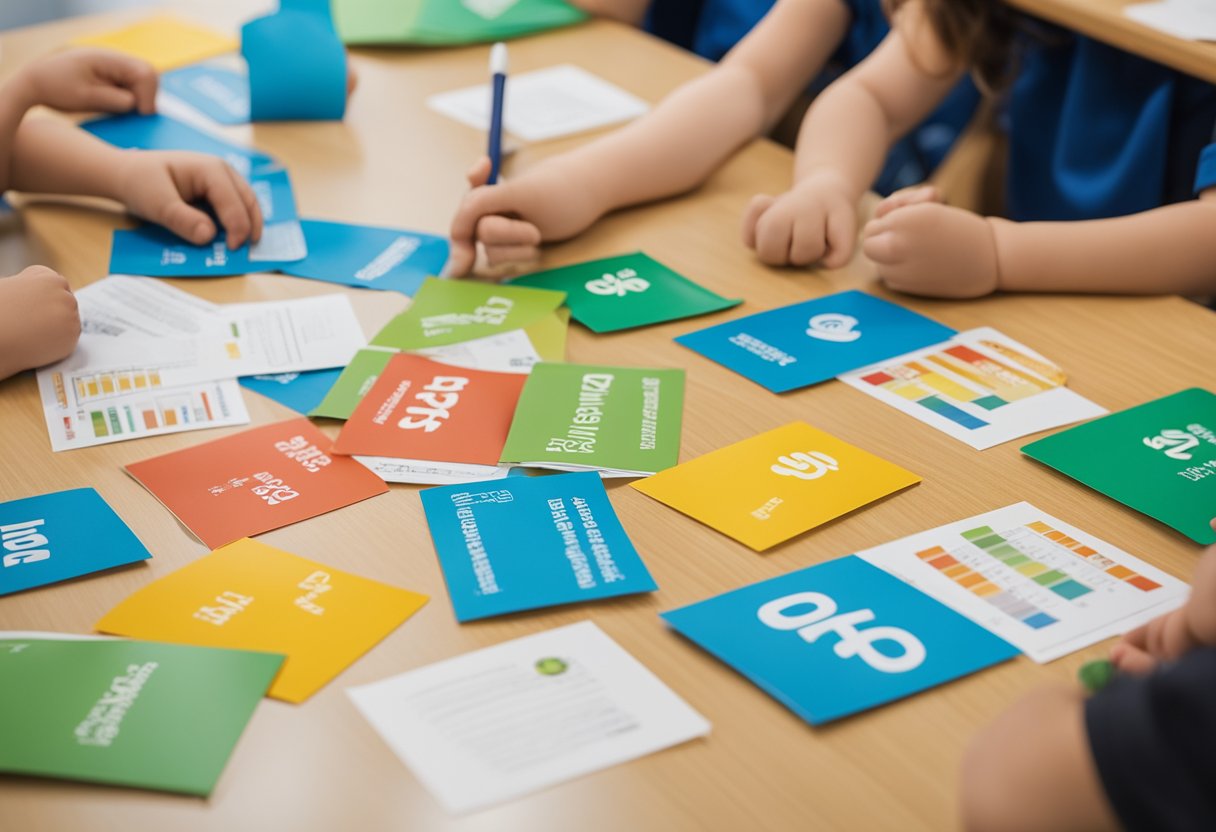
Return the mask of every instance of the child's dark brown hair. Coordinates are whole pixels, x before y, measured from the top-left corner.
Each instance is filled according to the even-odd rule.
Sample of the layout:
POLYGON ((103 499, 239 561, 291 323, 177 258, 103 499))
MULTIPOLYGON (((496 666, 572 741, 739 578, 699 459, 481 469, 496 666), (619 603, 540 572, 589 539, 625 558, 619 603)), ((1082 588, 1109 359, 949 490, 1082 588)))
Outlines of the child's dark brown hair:
MULTIPOLYGON (((1012 73, 1011 60, 1019 17, 1001 0, 919 0, 925 12, 925 17, 948 52, 959 64, 968 67, 980 88, 988 92, 998 91, 1007 85, 1012 73)), ((894 21, 895 13, 911 0, 882 0, 888 19, 894 21)))

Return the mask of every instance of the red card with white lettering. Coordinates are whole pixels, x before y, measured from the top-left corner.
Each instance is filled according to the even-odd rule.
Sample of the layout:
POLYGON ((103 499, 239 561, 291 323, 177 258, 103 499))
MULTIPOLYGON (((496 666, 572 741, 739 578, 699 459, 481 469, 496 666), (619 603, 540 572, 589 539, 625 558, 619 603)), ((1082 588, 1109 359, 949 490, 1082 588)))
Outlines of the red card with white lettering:
POLYGON ((487 465, 498 464, 527 375, 476 370, 447 365, 413 354, 400 354, 393 357, 345 425, 333 448, 335 453, 487 465))
POLYGON ((328 454, 330 440, 304 417, 262 427, 126 466, 126 471, 167 507, 196 537, 212 548, 298 522, 389 491, 381 479, 354 460, 328 454))

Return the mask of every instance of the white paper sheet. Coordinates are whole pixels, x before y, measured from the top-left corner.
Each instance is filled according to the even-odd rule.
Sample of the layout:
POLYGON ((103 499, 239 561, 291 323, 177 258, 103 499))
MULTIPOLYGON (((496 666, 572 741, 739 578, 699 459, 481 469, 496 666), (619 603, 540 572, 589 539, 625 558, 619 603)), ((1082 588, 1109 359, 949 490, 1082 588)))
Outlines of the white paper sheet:
POLYGON ((979 450, 985 449, 1037 432, 1106 414, 1107 410, 1065 387, 1064 373, 1047 358, 994 329, 985 327, 959 333, 949 341, 838 376, 839 380, 910 415, 979 450))
POLYGON ((1017 647, 1038 663, 1047 662, 1129 630, 1182 605, 1190 587, 1149 564, 1024 502, 861 551, 857 556, 912 585, 1017 647))
POLYGON ((220 316, 222 307, 155 279, 122 275, 113 275, 88 285, 76 292, 84 333, 118 337, 131 335, 185 337, 204 334, 209 328, 220 328, 224 324, 220 316))
POLYGON ((708 734, 709 723, 591 622, 581 622, 496 645, 348 691, 358 708, 398 756, 449 811, 467 813, 708 734))
POLYGON ((507 476, 511 466, 495 466, 356 455, 354 459, 366 467, 386 482, 412 484, 440 485, 468 483, 501 479, 507 476))
MULTIPOLYGON (((577 66, 567 64, 510 76, 507 83, 504 119, 504 128, 516 137, 528 141, 540 141, 578 133, 633 119, 645 113, 649 108, 646 102, 577 66)), ((474 128, 488 130, 492 96, 488 84, 433 95, 427 99, 428 106, 440 113, 474 128)))
POLYGON ((450 345, 420 349, 413 352, 452 366, 487 371, 528 374, 534 364, 543 360, 524 330, 520 329, 450 345))
POLYGON ((1144 3, 1126 6, 1123 12, 1130 18, 1142 24, 1182 39, 1200 41, 1216 41, 1216 4, 1211 0, 1164 0, 1164 2, 1144 3))

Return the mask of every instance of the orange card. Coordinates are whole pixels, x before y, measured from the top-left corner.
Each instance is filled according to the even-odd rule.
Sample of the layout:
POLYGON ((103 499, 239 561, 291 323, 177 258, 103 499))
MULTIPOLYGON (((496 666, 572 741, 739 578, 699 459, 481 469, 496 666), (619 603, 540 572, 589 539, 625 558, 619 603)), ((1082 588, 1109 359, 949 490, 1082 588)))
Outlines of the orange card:
POLYGON ((488 465, 498 464, 527 375, 467 369, 440 363, 417 355, 401 354, 394 356, 348 420, 333 448, 335 453, 488 465))
POLYGON ((333 457, 321 450, 332 443, 304 417, 262 427, 126 466, 126 471, 162 502, 195 536, 212 548, 301 521, 389 491, 385 483, 361 464, 343 457, 333 457))

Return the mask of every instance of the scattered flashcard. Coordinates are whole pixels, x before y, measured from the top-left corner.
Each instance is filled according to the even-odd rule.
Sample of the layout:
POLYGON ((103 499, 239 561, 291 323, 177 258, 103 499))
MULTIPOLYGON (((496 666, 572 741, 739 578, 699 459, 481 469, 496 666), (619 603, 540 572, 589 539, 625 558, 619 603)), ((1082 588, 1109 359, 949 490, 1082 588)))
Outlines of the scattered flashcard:
POLYGON ((428 278, 418 290, 409 309, 389 322, 371 341, 373 345, 403 350, 415 350, 458 343, 523 328, 550 314, 560 306, 565 298, 564 293, 545 290, 469 281, 428 278))
POLYGON ((467 813, 709 734, 710 724, 646 668, 592 623, 586 621, 509 641, 347 691, 357 707, 394 752, 449 811, 467 813))
POLYGON ((72 45, 98 47, 116 50, 148 62, 159 72, 186 65, 236 50, 238 42, 230 36, 169 16, 157 16, 120 29, 73 39, 72 45))
POLYGON ((284 273, 294 276, 372 289, 395 291, 408 296, 413 295, 428 276, 439 275, 447 261, 449 246, 446 238, 397 229, 304 219, 301 224, 308 248, 308 257, 279 269, 284 273))
POLYGON ((1160 2, 1139 3, 1125 6, 1122 11, 1130 18, 1140 23, 1181 39, 1199 41, 1216 41, 1216 10, 1209 0, 1160 0, 1160 2))
POLYGON ((775 392, 784 392, 830 379, 840 374, 897 355, 948 340, 956 331, 897 305, 858 291, 849 291, 759 313, 677 337, 675 341, 775 392))
POLYGON ((333 10, 338 29, 347 44, 372 44, 403 43, 425 45, 448 45, 508 39, 586 20, 588 15, 563 0, 411 0, 404 4, 397 0, 333 0, 333 10))
POLYGON ((352 459, 327 455, 331 441, 304 417, 261 427, 126 466, 126 470, 170 510, 196 537, 212 548, 298 522, 388 492, 384 482, 352 459))
POLYGON ((118 229, 113 232, 109 268, 111 272, 158 277, 208 277, 242 275, 258 271, 278 269, 307 257, 306 242, 298 220, 265 225, 259 243, 228 249, 226 231, 220 230, 209 244, 199 245, 189 243, 167 229, 147 223, 133 230, 118 229))
POLYGON ((573 318, 595 332, 604 333, 644 326, 715 312, 738 305, 741 301, 724 298, 692 282, 641 252, 583 263, 528 275, 512 280, 511 284, 564 291, 573 318))
POLYGON ((1066 378, 1062 370, 1038 353, 988 327, 961 332, 948 342, 894 358, 839 376, 840 380, 980 450, 1037 432, 1102 415, 1108 411, 1065 387, 1066 378))
POLYGON ((739 672, 806 722, 817 725, 894 701, 977 671, 1018 655, 1016 649, 946 606, 855 556, 847 556, 725 593, 702 602, 661 614, 672 628, 739 672))
POLYGON ((277 12, 247 22, 241 28, 241 52, 248 65, 251 121, 310 120, 341 120, 345 112, 347 88, 347 66, 346 53, 334 27, 328 2, 282 2, 277 12))
POLYGON ((280 655, 169 644, 52 634, 0 632, 0 737, 0 772, 143 788, 205 796, 211 792, 249 719, 284 660, 280 655))
POLYGON ((91 335, 120 336, 182 337, 198 336, 224 326, 222 319, 223 307, 176 288, 165 282, 123 275, 111 275, 77 290, 75 294, 78 303, 83 333, 91 335))
POLYGON ((216 122, 225 125, 246 124, 250 119, 249 84, 247 75, 226 67, 212 64, 198 64, 167 72, 161 76, 161 90, 174 96, 216 122))
POLYGON ((571 364, 537 363, 525 384, 501 461, 526 466, 572 471, 597 470, 604 476, 645 476, 677 465, 680 445, 684 388, 684 370, 672 369, 649 369, 571 364))
POLYGON ((1189 592, 1187 585, 1120 549, 1091 536, 1024 502, 858 552, 857 556, 912 585, 1019 648, 1037 662, 1050 661, 1140 625, 1183 604, 1189 592))
POLYGON ((1194 387, 1078 426, 1024 446, 1021 451, 1030 457, 1205 544, 1216 543, 1216 535, 1209 523, 1216 514, 1216 394, 1194 387))
POLYGON ((0 596, 148 559, 151 555, 135 535, 93 488, 80 488, 0 503, 0 596))
POLYGON ((263 651, 285 655, 287 660, 268 691, 268 696, 296 703, 306 700, 421 608, 428 597, 342 571, 246 538, 227 545, 140 589, 109 611, 95 626, 99 632, 204 646, 263 651))
POLYGON ((455 485, 424 490, 420 495, 457 619, 462 622, 525 610, 651 591, 658 589, 617 518, 600 478, 593 472, 543 477, 514 477, 490 484, 455 485))
POLYGON ((390 350, 370 348, 358 350, 321 401, 308 415, 321 418, 348 419, 364 396, 371 390, 379 376, 396 353, 390 350))
POLYGON ((443 364, 415 355, 399 354, 392 357, 369 392, 361 400, 332 447, 335 453, 474 464, 492 466, 498 463, 526 377, 520 374, 477 371, 443 364))
POLYGON ((302 414, 307 414, 322 402, 341 374, 341 368, 311 371, 249 376, 239 379, 241 386, 274 400, 285 406, 302 414))
MULTIPOLYGON (((577 66, 566 64, 511 76, 503 123, 508 132, 525 141, 541 141, 592 130, 633 119, 644 114, 649 108, 645 101, 577 66)), ((429 96, 427 106, 441 114, 482 131, 489 128, 491 96, 489 87, 485 84, 429 96)))
POLYGON ((633 484, 636 489, 760 552, 820 525, 919 482, 921 477, 804 423, 794 422, 720 449, 633 484))
POLYGON ((482 482, 508 477, 513 469, 507 466, 493 466, 357 455, 352 457, 386 482, 434 485, 445 485, 482 482))
POLYGON ((196 151, 224 159, 244 176, 249 177, 254 171, 277 166, 274 159, 258 151, 232 144, 177 120, 161 115, 122 114, 84 122, 80 126, 104 141, 121 148, 131 149, 196 151))

